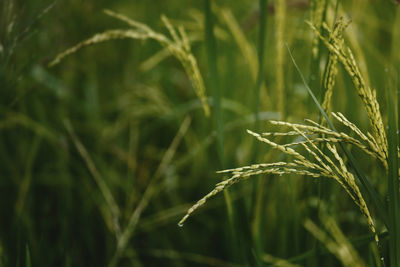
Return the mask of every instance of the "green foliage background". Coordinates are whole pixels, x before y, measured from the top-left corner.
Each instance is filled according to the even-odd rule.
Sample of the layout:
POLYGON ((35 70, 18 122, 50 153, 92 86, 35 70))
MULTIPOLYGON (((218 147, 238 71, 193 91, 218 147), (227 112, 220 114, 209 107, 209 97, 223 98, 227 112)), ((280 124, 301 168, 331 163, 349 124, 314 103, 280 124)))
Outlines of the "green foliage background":
MULTIPOLYGON (((225 201, 221 194, 209 202, 181 228, 176 225, 190 206, 213 188, 223 177, 214 171, 273 160, 286 160, 281 153, 269 154, 269 147, 255 142, 244 130, 253 128, 256 82, 252 79, 247 61, 218 12, 214 12, 216 25, 222 34, 217 34, 217 60, 224 126, 224 167, 219 163, 215 127, 211 118, 205 116, 183 69, 176 59, 169 57, 148 71, 143 71, 141 64, 163 48, 154 41, 117 40, 88 47, 67 58, 53 68, 46 66, 57 54, 98 32, 127 26, 103 14, 105 8, 120 12, 157 30, 167 33, 160 20, 161 13, 167 15, 175 26, 183 25, 189 34, 197 33, 201 40, 192 43, 192 48, 206 84, 207 96, 211 95, 203 27, 193 18, 204 17, 203 1, 161 0, 145 1, 105 0, 38 1, 0 0, 0 265, 9 266, 66 266, 107 266, 116 251, 116 241, 112 232, 105 202, 84 160, 75 147, 65 125, 68 120, 111 191, 121 210, 121 225, 126 225, 185 117, 191 117, 191 123, 172 160, 158 181, 156 193, 145 210, 118 266, 198 266, 263 265, 259 258, 266 253, 307 266, 335 266, 340 263, 301 226, 305 218, 318 219, 318 211, 322 206, 332 214, 350 240, 362 240, 354 245, 366 263, 374 266, 375 258, 368 229, 360 213, 351 200, 334 181, 321 181, 306 177, 288 176, 281 177, 267 176, 229 188, 234 210, 233 223, 229 219, 225 201), (260 228, 253 223, 260 219, 260 228)), ((354 36, 360 47, 356 59, 367 67, 370 86, 376 89, 382 113, 386 114, 386 87, 388 78, 396 80, 399 73, 399 7, 390 1, 343 1, 339 14, 351 17, 354 36)), ((260 98, 260 132, 272 128, 264 121, 280 118, 281 110, 277 109, 278 94, 274 89, 276 85, 276 49, 275 1, 268 1, 263 81, 266 87, 260 98)), ((309 1, 287 1, 284 38, 306 76, 311 77, 312 30, 303 22, 310 17, 309 1)), ((305 118, 318 120, 319 112, 311 100, 287 55, 285 55, 284 70, 285 104, 285 120, 301 123, 305 118)), ((341 68, 333 95, 333 110, 342 112, 363 130, 368 130, 368 119, 349 78, 341 68)), ((259 13, 257 1, 221 1, 214 1, 218 6, 231 9, 250 43, 256 47, 258 40, 259 13)), ((354 154, 371 182, 384 198, 386 194, 385 170, 379 164, 355 149, 354 154)), ((383 231, 382 222, 377 221, 377 229, 383 231)), ((322 53, 321 66, 327 53, 326 48, 322 53)), ((323 97, 318 88, 312 88, 318 96, 323 97)))

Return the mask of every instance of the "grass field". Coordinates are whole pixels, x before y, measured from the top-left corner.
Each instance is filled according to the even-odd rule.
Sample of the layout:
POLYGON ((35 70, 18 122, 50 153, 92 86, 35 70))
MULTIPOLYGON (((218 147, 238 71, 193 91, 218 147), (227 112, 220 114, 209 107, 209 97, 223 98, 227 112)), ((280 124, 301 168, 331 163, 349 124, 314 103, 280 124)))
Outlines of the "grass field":
POLYGON ((175 0, 161 1, 94 0, 78 1, 0 0, 0 266, 400 266, 399 126, 400 86, 400 7, 398 1, 382 0, 317 0, 191 1, 175 0))

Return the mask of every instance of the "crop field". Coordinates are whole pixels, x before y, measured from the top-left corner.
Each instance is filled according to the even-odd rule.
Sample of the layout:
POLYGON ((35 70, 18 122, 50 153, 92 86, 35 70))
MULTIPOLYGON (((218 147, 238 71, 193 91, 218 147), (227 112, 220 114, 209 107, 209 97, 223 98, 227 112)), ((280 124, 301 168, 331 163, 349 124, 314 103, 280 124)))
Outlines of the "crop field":
POLYGON ((250 1, 206 0, 112 0, 0 0, 0 267, 5 266, 219 266, 361 266, 400 267, 400 196, 399 192, 400 150, 400 2, 392 0, 254 0, 250 1))

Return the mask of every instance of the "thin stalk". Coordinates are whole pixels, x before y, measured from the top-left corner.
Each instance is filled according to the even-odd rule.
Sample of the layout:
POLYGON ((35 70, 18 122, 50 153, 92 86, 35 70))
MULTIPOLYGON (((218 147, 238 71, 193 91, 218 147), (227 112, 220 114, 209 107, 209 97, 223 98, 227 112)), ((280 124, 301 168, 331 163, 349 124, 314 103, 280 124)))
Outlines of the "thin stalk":
POLYGON ((387 88, 388 115, 388 126, 389 126, 387 138, 388 138, 388 191, 389 203, 388 207, 389 219, 389 240, 390 262, 390 266, 400 266, 400 213, 399 183, 398 162, 398 151, 397 153, 398 144, 396 118, 396 108, 392 96, 391 88, 387 88))
MULTIPOLYGON (((259 0, 260 18, 259 26, 258 55, 258 71, 256 84, 254 112, 255 116, 255 122, 254 127, 257 132, 259 131, 259 125, 260 117, 259 119, 260 105, 260 93, 263 82, 264 70, 265 41, 265 37, 267 14, 266 16, 268 0, 259 0)), ((258 177, 252 181, 253 190, 252 199, 252 203, 251 207, 253 207, 253 203, 255 204, 254 215, 254 229, 253 234, 255 249, 255 253, 258 266, 262 266, 262 262, 260 256, 263 250, 261 234, 262 224, 262 209, 263 205, 264 185, 264 179, 258 179, 258 177)), ((254 154, 254 158, 257 158, 258 150, 258 146, 255 141, 253 148, 254 154)))
MULTIPOLYGON (((397 8, 394 20, 392 34, 392 43, 391 48, 390 59, 392 59, 392 66, 394 69, 394 85, 396 89, 397 103, 397 112, 399 112, 400 104, 400 58, 398 54, 398 47, 400 44, 400 34, 398 30, 398 25, 400 25, 400 9, 398 8, 397 8)), ((400 117, 398 113, 397 118, 398 129, 399 127, 400 129, 400 117)), ((400 144, 400 135, 398 132, 398 141, 400 144)))
MULTIPOLYGON (((219 85, 219 78, 217 64, 217 48, 216 39, 214 35, 214 25, 213 16, 211 8, 211 0, 204 0, 205 26, 204 24, 205 32, 206 54, 207 54, 208 70, 209 84, 211 88, 214 106, 213 113, 214 124, 216 128, 217 136, 217 150, 220 167, 223 169, 225 164, 224 155, 224 143, 223 124, 221 104, 221 91, 219 85)), ((224 194, 232 237, 234 245, 234 250, 238 250, 237 248, 238 240, 234 225, 234 214, 230 195, 228 190, 224 190, 224 194)), ((234 251, 234 255, 238 255, 238 251, 234 251)))
POLYGON ((256 95, 255 108, 255 130, 258 131, 259 127, 259 121, 260 101, 260 92, 263 81, 264 67, 265 42, 266 21, 267 19, 266 15, 267 11, 267 7, 268 1, 266 0, 259 0, 260 18, 259 32, 258 53, 258 72, 257 79, 255 97, 256 95))
POLYGON ((275 46, 276 60, 276 73, 275 71, 276 79, 276 91, 278 95, 277 102, 277 110, 282 113, 281 118, 283 119, 286 115, 287 111, 286 100, 285 77, 284 68, 284 56, 285 58, 284 49, 285 27, 285 23, 287 11, 287 5, 286 0, 276 0, 275 3, 275 34, 276 42, 275 46))
POLYGON ((217 51, 216 40, 214 34, 214 25, 211 8, 211 0, 205 0, 205 39, 208 64, 209 85, 210 85, 213 96, 214 110, 214 122, 216 126, 217 132, 217 151, 221 167, 224 168, 224 144, 223 125, 221 103, 221 93, 219 85, 218 75, 217 60, 217 51))
MULTIPOLYGON (((321 59, 323 55, 322 51, 324 47, 322 41, 318 39, 317 40, 317 45, 318 51, 317 56, 313 58, 311 65, 311 69, 310 73, 309 82, 311 86, 314 90, 314 94, 318 96, 318 99, 322 100, 323 93, 321 89, 321 77, 320 79, 321 74, 320 65, 321 59)), ((322 21, 323 23, 326 19, 326 15, 327 11, 328 1, 325 1, 325 4, 323 10, 322 21)), ((319 29, 321 32, 322 28, 322 22, 321 25, 319 29)), ((320 0, 315 0, 318 1, 320 0)))
POLYGON ((399 14, 399 10, 397 10, 395 15, 393 27, 391 50, 389 60, 392 64, 388 69, 390 70, 388 74, 387 83, 387 95, 388 117, 388 132, 387 136, 388 140, 388 196, 389 200, 388 205, 388 211, 390 223, 389 234, 389 244, 390 266, 400 266, 400 255, 399 251, 400 247, 400 212, 399 208, 400 204, 399 187, 399 176, 398 169, 399 165, 398 158, 397 149, 400 142, 400 135, 398 134, 400 125, 400 118, 398 111, 400 104, 399 84, 398 77, 400 69, 398 65, 397 47, 399 43, 399 34, 397 30, 397 26, 400 20, 399 14), (392 90, 394 86, 397 97, 393 100, 392 90), (397 114, 396 109, 395 102, 397 102, 397 114), (397 115, 397 127, 396 124, 396 113, 397 115))
POLYGON ((29 247, 30 246, 26 245, 26 252, 25 263, 25 267, 31 267, 32 265, 31 263, 31 259, 29 247))
POLYGON ((39 150, 42 138, 38 135, 37 134, 34 138, 32 145, 30 149, 28 158, 25 170, 25 173, 24 178, 19 189, 18 196, 15 206, 16 213, 18 217, 21 215, 26 199, 29 190, 31 186, 33 172, 32 172, 37 154, 39 150))
POLYGON ((113 230, 117 238, 121 232, 120 225, 119 221, 121 212, 117 203, 111 192, 111 191, 105 180, 96 166, 89 153, 86 148, 78 137, 70 121, 65 119, 64 124, 66 129, 72 140, 77 150, 84 161, 88 169, 92 175, 104 198, 109 210, 113 225, 113 230))
POLYGON ((340 0, 338 0, 336 1, 335 10, 333 24, 337 19, 337 17, 340 4, 340 0))
POLYGON ((165 172, 167 168, 170 164, 175 154, 177 149, 186 133, 189 128, 191 121, 191 119, 188 115, 183 121, 178 131, 167 150, 164 154, 162 159, 149 183, 138 204, 135 209, 132 213, 126 226, 117 238, 117 246, 116 251, 109 265, 111 267, 116 266, 120 258, 125 251, 129 241, 135 231, 142 214, 148 205, 153 196, 157 193, 159 185, 159 179, 161 179, 165 172))
MULTIPOLYGON (((326 91, 326 89, 321 84, 321 72, 320 65, 323 55, 322 50, 324 47, 322 41, 317 38, 317 42, 318 52, 316 57, 312 59, 311 67, 311 71, 309 81, 310 79, 311 88, 314 88, 315 92, 321 102, 326 91)), ((318 204, 318 211, 320 211, 320 205, 323 198, 327 196, 326 192, 328 187, 327 181, 323 179, 319 179, 317 184, 318 204)), ((321 246, 319 242, 318 243, 316 238, 314 245, 316 250, 315 251, 316 256, 315 257, 315 263, 314 261, 315 266, 319 266, 322 260, 320 256, 321 246)), ((323 8, 321 25, 319 30, 323 30, 322 23, 326 21, 326 17, 328 5, 328 1, 326 0, 323 8)), ((325 71, 327 70, 328 60, 325 65, 324 73, 322 73, 322 78, 326 75, 325 71)), ((320 149, 326 150, 325 145, 320 149)), ((312 183, 308 183, 308 186, 312 185, 312 183)))

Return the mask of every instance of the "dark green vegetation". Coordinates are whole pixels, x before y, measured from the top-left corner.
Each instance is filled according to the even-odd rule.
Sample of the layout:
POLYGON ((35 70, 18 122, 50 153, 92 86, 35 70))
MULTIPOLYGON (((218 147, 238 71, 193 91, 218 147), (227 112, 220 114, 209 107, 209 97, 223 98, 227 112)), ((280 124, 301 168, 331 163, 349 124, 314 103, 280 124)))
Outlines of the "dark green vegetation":
MULTIPOLYGON (((392 1, 353 0, 347 1, 288 0, 230 1, 195 0, 114 1, 94 0, 78 1, 0 0, 0 266, 266 266, 271 265, 332 266, 349 265, 382 266, 381 257, 387 266, 400 266, 400 213, 398 172, 400 60, 400 8, 392 1), (246 129, 258 132, 280 131, 284 127, 272 125, 267 120, 277 119, 302 124, 305 118, 327 123, 328 127, 357 138, 356 134, 330 116, 330 111, 341 112, 364 133, 373 132, 364 102, 359 98, 353 79, 339 60, 328 113, 322 110, 325 92, 329 86, 323 81, 330 75, 328 49, 305 22, 310 20, 325 37, 328 33, 318 22, 326 22, 331 29, 340 16, 353 20, 343 33, 344 43, 351 48, 365 84, 376 90, 387 138, 387 166, 355 146, 343 143, 337 146, 348 170, 353 173, 373 219, 380 241, 378 247, 363 215, 344 189, 334 179, 309 177, 295 174, 254 176, 231 187, 208 201, 179 228, 178 223, 192 205, 213 189, 218 182, 229 177, 214 172, 224 169, 250 165, 254 163, 292 162, 292 158, 247 134, 246 129), (160 15, 165 14, 175 29, 184 28, 204 81, 211 113, 207 115, 182 64, 155 40, 113 40, 83 48, 50 68, 49 63, 60 53, 95 34, 108 30, 132 28, 127 24, 104 13, 104 9, 115 11, 144 24, 173 40, 160 15), (337 256, 329 247, 329 241, 319 234, 316 225, 342 247, 352 247, 357 252, 337 256), (332 222, 332 218, 347 238, 342 239, 332 222)), ((271 137, 277 144, 300 141, 294 137, 271 137)), ((317 144, 325 154, 329 152, 326 144, 317 144)))

